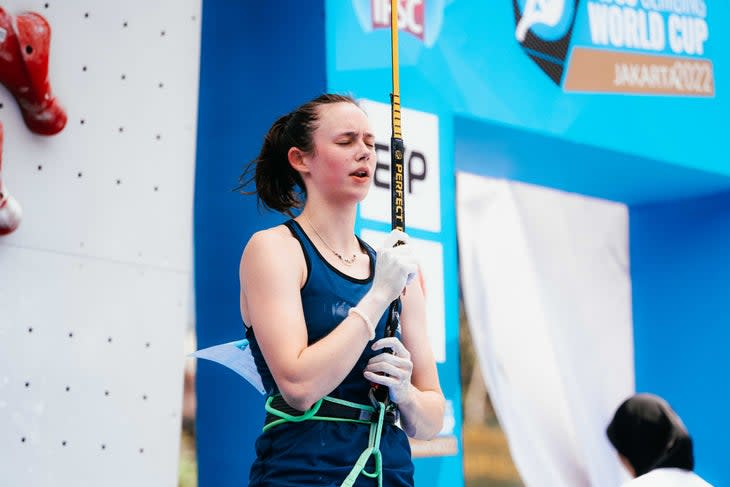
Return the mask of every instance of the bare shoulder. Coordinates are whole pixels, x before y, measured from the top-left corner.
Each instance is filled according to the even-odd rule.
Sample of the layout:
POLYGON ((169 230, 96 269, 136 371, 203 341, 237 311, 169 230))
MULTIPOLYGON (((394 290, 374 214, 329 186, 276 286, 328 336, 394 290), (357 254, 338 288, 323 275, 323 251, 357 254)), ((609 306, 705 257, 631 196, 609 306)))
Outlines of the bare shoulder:
POLYGON ((261 274, 257 271, 267 268, 275 272, 284 269, 290 273, 293 267, 304 260, 299 243, 286 226, 280 225, 260 231, 252 235, 245 248, 241 258, 240 269, 243 276, 244 268, 255 270, 255 274, 261 274))
POLYGON ((276 252, 295 249, 298 245, 297 241, 293 236, 288 228, 284 225, 278 225, 278 226, 259 231, 253 234, 246 246, 244 250, 244 254, 249 251, 256 253, 276 252))

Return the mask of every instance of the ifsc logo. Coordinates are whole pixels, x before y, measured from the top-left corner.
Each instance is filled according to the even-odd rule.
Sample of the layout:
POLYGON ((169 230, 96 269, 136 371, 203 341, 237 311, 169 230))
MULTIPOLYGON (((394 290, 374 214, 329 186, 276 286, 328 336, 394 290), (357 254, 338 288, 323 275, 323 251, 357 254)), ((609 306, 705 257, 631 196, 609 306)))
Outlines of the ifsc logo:
POLYGON ((574 27, 579 0, 513 0, 513 6, 516 26, 515 31, 515 37, 526 53, 556 84, 560 86, 565 68, 565 62, 574 27))
MULTIPOLYGON (((440 34, 443 22, 443 17, 446 0, 398 0, 398 20, 399 30, 407 32, 417 38, 427 47, 434 46, 440 34)), ((391 0, 352 0, 352 5, 363 32, 370 32, 381 29, 386 29, 390 28, 391 10, 391 0)))

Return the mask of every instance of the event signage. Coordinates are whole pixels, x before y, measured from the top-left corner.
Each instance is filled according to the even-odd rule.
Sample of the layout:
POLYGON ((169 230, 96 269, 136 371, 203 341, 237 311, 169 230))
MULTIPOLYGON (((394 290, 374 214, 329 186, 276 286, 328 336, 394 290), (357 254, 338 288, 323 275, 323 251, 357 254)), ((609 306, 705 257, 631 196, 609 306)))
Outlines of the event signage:
POLYGON ((568 92, 579 92, 710 97, 714 96, 714 73, 712 61, 705 57, 710 36, 707 5, 704 0, 559 0, 513 0, 516 27, 515 37, 525 51, 553 81, 568 92))
MULTIPOLYGON (((445 4, 446 0, 398 0, 398 22, 399 30, 407 33, 418 39, 424 46, 429 47, 433 46, 439 38, 443 21, 445 4)), ((352 7, 363 32, 370 32, 390 28, 391 16, 391 0, 352 0, 352 7)))

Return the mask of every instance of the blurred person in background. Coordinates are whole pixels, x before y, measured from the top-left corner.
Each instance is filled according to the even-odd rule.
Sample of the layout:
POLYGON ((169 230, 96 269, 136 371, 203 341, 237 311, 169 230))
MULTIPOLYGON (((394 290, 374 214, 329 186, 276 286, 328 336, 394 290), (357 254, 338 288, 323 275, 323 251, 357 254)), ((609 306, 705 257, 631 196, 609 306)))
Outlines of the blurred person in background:
POLYGON ((633 478, 623 487, 713 487, 694 472, 693 442, 685 426, 677 414, 664 399, 652 394, 643 393, 632 396, 620 405, 606 431, 608 438, 618 453, 620 459, 633 478))

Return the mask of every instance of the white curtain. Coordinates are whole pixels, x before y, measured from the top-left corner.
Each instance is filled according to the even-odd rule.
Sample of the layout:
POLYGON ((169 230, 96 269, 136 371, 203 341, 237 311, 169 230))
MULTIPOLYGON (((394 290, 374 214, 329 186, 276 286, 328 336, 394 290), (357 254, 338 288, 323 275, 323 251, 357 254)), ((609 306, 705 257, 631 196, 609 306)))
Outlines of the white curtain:
POLYGON ((462 292, 479 364, 499 420, 507 436, 513 459, 527 487, 618 487, 627 477, 605 435, 605 428, 617 406, 634 391, 634 376, 631 295, 628 249, 628 212, 624 205, 535 186, 459 173, 457 177, 457 210, 462 292))

